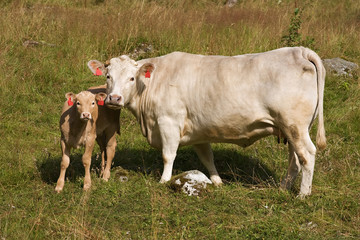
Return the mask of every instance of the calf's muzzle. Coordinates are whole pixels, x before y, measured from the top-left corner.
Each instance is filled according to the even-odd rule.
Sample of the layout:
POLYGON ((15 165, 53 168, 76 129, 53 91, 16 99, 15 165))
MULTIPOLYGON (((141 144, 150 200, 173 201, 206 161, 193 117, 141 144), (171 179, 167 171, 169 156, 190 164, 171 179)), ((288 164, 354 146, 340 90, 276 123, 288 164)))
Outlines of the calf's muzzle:
POLYGON ((92 118, 91 113, 87 112, 82 112, 81 115, 80 119, 81 117, 81 119, 86 121, 91 119, 92 118))

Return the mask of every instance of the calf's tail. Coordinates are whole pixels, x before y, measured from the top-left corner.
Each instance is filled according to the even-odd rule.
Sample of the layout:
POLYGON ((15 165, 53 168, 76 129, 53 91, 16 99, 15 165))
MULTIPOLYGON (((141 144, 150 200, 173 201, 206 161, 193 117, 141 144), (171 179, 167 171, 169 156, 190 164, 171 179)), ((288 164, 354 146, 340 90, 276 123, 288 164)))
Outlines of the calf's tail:
POLYGON ((302 48, 303 52, 303 56, 315 65, 317 74, 317 80, 318 102, 318 126, 316 140, 316 145, 319 150, 321 150, 325 149, 326 145, 326 140, 324 124, 323 109, 324 92, 326 71, 323 65, 321 58, 313 51, 307 48, 302 48))

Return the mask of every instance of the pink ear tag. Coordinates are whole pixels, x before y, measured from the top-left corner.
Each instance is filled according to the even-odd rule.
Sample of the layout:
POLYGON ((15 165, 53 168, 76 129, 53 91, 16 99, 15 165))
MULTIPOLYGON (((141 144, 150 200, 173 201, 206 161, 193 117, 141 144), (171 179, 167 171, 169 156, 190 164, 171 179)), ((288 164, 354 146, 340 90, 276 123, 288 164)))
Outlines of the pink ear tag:
POLYGON ((70 96, 67 102, 69 106, 72 106, 74 104, 72 100, 71 101, 71 97, 70 96))
POLYGON ((146 71, 145 76, 145 78, 150 78, 150 76, 151 76, 149 71, 150 70, 146 71))
POLYGON ((104 100, 102 98, 98 101, 98 105, 99 105, 103 106, 104 104, 104 100))
POLYGON ((97 72, 93 75, 100 76, 102 75, 102 71, 98 68, 97 67, 96 71, 97 72))

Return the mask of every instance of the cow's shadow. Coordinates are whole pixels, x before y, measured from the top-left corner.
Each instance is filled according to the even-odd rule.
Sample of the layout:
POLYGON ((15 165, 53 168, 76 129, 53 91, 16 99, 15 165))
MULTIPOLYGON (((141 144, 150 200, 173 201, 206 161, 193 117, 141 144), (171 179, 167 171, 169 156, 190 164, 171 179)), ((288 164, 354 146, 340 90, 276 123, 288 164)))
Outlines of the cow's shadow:
MULTIPOLYGON (((242 154, 235 150, 224 149, 226 150, 214 150, 215 164, 220 175, 225 183, 233 182, 245 184, 245 186, 264 185, 276 185, 279 181, 279 177, 265 164, 259 159, 242 154)), ((145 174, 152 174, 160 180, 161 175, 163 168, 163 162, 161 152, 155 149, 146 150, 128 149, 117 149, 113 162, 112 170, 119 166, 128 171, 133 171, 145 174)), ((174 164, 173 171, 174 175, 185 171, 197 169, 208 175, 207 171, 198 158, 194 150, 190 147, 179 148, 174 164)), ((48 156, 38 161, 37 166, 43 181, 49 184, 53 184, 57 181, 60 171, 61 156, 54 157, 48 156)), ((66 179, 74 183, 80 177, 84 177, 84 169, 81 161, 82 153, 72 153, 70 164, 66 172, 66 179)), ((93 153, 91 167, 92 172, 100 173, 101 158, 99 153, 93 153)))

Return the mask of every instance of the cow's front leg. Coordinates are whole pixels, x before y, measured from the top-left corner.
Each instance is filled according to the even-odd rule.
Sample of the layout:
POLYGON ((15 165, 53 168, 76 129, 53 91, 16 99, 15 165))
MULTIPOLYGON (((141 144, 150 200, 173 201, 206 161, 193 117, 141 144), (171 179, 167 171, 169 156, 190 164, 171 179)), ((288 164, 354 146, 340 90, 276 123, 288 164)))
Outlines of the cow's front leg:
POLYGON ((180 137, 179 128, 172 118, 164 117, 159 119, 158 120, 162 144, 162 154, 164 165, 163 173, 161 178, 160 183, 164 183, 170 180, 172 175, 173 164, 175 159, 177 150, 179 145, 180 137))
POLYGON ((214 158, 210 143, 207 143, 203 144, 198 144, 193 146, 199 158, 204 165, 207 169, 210 175, 211 180, 215 186, 218 186, 222 184, 222 181, 218 173, 214 163, 214 158))

